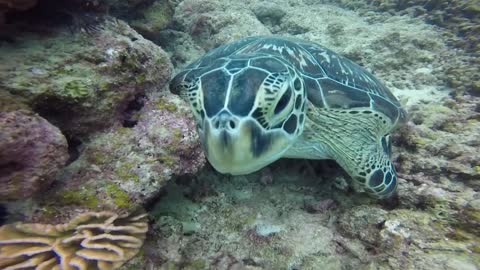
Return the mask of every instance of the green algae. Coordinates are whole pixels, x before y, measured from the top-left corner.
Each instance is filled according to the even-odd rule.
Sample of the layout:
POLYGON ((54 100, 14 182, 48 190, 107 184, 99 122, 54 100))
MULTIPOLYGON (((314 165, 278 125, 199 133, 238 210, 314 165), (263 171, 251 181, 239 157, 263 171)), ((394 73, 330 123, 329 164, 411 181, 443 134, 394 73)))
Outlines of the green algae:
POLYGON ((451 222, 453 219, 453 212, 450 208, 447 203, 443 203, 442 202, 438 203, 431 208, 431 211, 434 217, 436 217, 439 221, 446 222, 451 222))
POLYGON ((159 110, 166 110, 170 112, 176 112, 178 109, 177 105, 171 102, 169 102, 165 100, 160 98, 155 104, 155 108, 159 110))
POLYGON ((415 145, 421 145, 421 146, 429 144, 430 143, 426 140, 422 138, 416 138, 414 141, 415 145))
POLYGON ((135 173, 133 172, 133 168, 137 165, 131 162, 121 162, 117 167, 115 171, 115 172, 119 178, 123 181, 133 181, 137 183, 141 180, 140 179, 139 176, 135 173))
POLYGON ((128 195, 125 191, 115 184, 113 183, 107 183, 106 187, 105 188, 107 194, 113 201, 117 207, 127 209, 131 208, 131 203, 130 199, 128 195))
POLYGON ((207 262, 203 259, 196 259, 191 261, 190 261, 186 264, 184 268, 181 269, 190 270, 199 270, 208 269, 207 262))
POLYGON ((183 268, 178 267, 176 263, 171 261, 168 261, 161 266, 163 267, 159 269, 164 270, 179 270, 183 268))
POLYGON ((125 265, 121 268, 124 270, 135 270, 144 269, 145 263, 145 253, 144 249, 140 249, 137 255, 125 265))
POLYGON ((75 99, 79 99, 88 97, 90 94, 89 87, 86 83, 81 80, 71 80, 66 83, 63 89, 64 91, 60 94, 63 96, 69 97, 75 99))
POLYGON ((89 134, 110 126, 119 119, 116 116, 126 103, 138 92, 144 92, 147 84, 156 83, 156 85, 165 83, 171 70, 169 60, 163 51, 152 43, 144 39, 125 23, 107 20, 102 26, 100 30, 92 35, 80 33, 66 33, 62 31, 54 31, 46 38, 33 34, 20 34, 14 45, 7 44, 1 48, 0 59, 0 80, 3 86, 16 96, 24 98, 27 105, 35 109, 56 113, 48 114, 49 121, 55 122, 62 131, 83 139, 89 134), (68 121, 64 119, 68 114, 68 121))
MULTIPOLYGON (((183 137, 182 130, 179 128, 171 128, 171 129, 167 131, 172 135, 171 138, 172 140, 170 144, 168 144, 164 145, 164 149, 169 153, 173 153, 177 152, 179 143, 183 137)), ((174 158, 170 158, 167 156, 162 156, 161 158, 167 161, 169 161, 173 159, 174 158)))
POLYGON ((0 107, 3 112, 6 112, 20 110, 25 110, 29 111, 31 109, 25 104, 25 100, 23 98, 11 95, 8 91, 4 91, 0 89, 0 107))
POLYGON ((173 166, 175 164, 176 160, 176 159, 170 156, 166 155, 161 155, 163 156, 158 157, 158 159, 157 159, 159 162, 168 166, 173 166))
POLYGON ((174 11, 167 1, 157 1, 143 10, 143 18, 130 22, 134 28, 143 34, 153 34, 166 28, 172 19, 174 11))
POLYGON ((85 206, 90 209, 96 208, 99 203, 99 201, 94 191, 84 188, 79 188, 81 189, 67 190, 63 191, 57 194, 56 193, 56 198, 61 204, 68 205, 74 205, 85 206))
POLYGON ((165 28, 172 18, 173 14, 173 10, 168 6, 167 2, 162 2, 158 1, 153 4, 153 5, 146 9, 144 13, 145 19, 152 27, 156 29, 160 29, 165 28))
POLYGON ((108 156, 103 153, 99 151, 94 151, 94 152, 89 154, 88 156, 90 161, 96 164, 100 165, 105 164, 107 163, 109 159, 108 156))
POLYGON ((47 205, 43 207, 39 210, 42 212, 42 216, 47 219, 52 218, 59 214, 60 214, 60 210, 55 207, 51 205, 47 205))

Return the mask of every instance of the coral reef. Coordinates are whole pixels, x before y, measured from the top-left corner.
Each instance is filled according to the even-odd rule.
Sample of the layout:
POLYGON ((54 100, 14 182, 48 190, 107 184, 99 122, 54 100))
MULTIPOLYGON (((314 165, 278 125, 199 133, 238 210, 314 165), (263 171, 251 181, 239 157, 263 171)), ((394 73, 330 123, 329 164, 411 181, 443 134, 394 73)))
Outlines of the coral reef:
POLYGON ((57 126, 68 136, 84 138, 90 134, 114 125, 120 126, 129 103, 133 101, 136 96, 163 86, 169 80, 172 69, 168 56, 162 49, 135 32, 126 23, 116 20, 105 20, 94 33, 86 34, 81 32, 73 34, 59 30, 47 38, 41 36, 19 35, 17 42, 11 45, 5 45, 0 48, 0 72, 1 86, 13 94, 24 98, 33 110, 57 126))
POLYGON ((138 253, 143 244, 148 227, 145 214, 126 216, 120 216, 112 212, 88 212, 77 216, 68 223, 55 225, 47 224, 31 224, 17 223, 0 226, 0 268, 5 269, 76 269, 81 270, 106 269, 117 269, 138 253))
MULTIPOLYGON (((68 158, 67 142, 60 130, 41 117, 27 110, 21 110, 3 111, 4 106, 0 112, 0 184, 2 187, 0 190, 0 200, 14 200, 29 197, 40 191, 45 190, 52 182, 55 176, 64 165, 68 158)), ((7 105, 4 109, 8 110, 7 105)))

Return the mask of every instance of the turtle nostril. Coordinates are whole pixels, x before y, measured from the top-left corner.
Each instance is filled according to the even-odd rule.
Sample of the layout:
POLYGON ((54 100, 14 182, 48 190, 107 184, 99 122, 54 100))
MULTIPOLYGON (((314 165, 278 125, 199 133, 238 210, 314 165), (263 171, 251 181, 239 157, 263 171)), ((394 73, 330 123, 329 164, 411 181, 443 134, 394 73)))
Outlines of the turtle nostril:
POLYGON ((212 119, 212 124, 215 129, 221 129, 232 130, 236 128, 238 124, 238 119, 233 115, 227 111, 223 111, 218 114, 220 115, 215 116, 213 120, 212 119))

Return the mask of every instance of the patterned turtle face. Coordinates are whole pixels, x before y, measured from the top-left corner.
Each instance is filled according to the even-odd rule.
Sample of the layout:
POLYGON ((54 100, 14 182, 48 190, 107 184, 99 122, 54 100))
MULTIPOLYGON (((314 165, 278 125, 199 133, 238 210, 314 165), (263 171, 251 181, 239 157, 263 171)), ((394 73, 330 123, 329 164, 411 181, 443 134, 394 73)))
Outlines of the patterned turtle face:
POLYGON ((303 81, 294 68, 281 60, 270 56, 238 55, 218 59, 203 67, 189 70, 179 74, 172 82, 171 88, 189 101, 197 122, 197 127, 205 151, 210 162, 219 172, 237 175, 249 173, 257 170, 280 158, 302 132, 305 116, 306 96, 303 81))

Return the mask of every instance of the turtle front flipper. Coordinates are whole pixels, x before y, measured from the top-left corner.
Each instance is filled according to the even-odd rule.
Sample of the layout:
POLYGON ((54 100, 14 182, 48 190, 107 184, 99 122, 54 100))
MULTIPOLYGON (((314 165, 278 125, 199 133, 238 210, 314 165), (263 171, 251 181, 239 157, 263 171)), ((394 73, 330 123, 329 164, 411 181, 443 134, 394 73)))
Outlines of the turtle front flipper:
POLYGON ((362 108, 350 109, 329 109, 319 108, 311 106, 307 113, 307 119, 304 132, 304 138, 309 138, 309 140, 318 140, 329 154, 329 157, 333 159, 355 180, 355 184, 362 189, 372 194, 381 198, 387 197, 391 195, 395 192, 397 184, 396 180, 397 176, 393 165, 390 160, 390 150, 389 133, 392 126, 390 119, 381 113, 362 108))
POLYGON ((390 150, 389 135, 385 135, 379 140, 375 140, 371 145, 366 147, 364 151, 357 158, 357 162, 349 162, 339 161, 343 158, 340 156, 337 157, 337 162, 342 163, 342 167, 347 171, 361 188, 370 193, 378 197, 382 198, 391 196, 395 192, 397 185, 397 175, 394 167, 390 159, 390 150))

